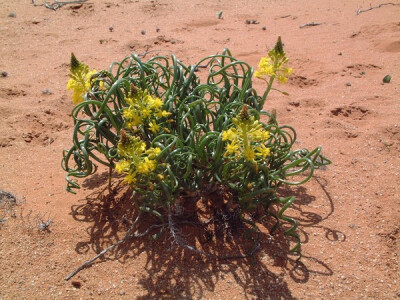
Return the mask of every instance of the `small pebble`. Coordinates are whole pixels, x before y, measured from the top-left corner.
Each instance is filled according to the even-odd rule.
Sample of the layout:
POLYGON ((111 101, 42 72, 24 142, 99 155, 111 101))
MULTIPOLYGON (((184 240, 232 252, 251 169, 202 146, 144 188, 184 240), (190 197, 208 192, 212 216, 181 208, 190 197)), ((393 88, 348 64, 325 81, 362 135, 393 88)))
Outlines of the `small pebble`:
POLYGON ((258 21, 253 19, 254 20, 250 20, 248 19, 244 22, 247 24, 259 24, 259 22, 258 21))
POLYGON ((8 77, 8 72, 4 71, 2 72, 1 73, 1 77, 8 77))
POLYGON ((390 83, 391 79, 391 76, 390 75, 386 75, 383 79, 383 81, 382 79, 383 83, 390 83))
POLYGON ((46 90, 42 90, 42 94, 45 95, 50 95, 54 93, 49 89, 44 89, 46 90))
POLYGON ((347 81, 346 86, 351 86, 351 84, 352 83, 348 82, 347 81))
POLYGON ((72 285, 76 288, 81 288, 82 284, 81 282, 77 281, 72 281, 72 285))
POLYGON ((112 32, 114 31, 114 28, 112 24, 109 28, 109 31, 112 32))
POLYGON ((338 55, 341 56, 342 56, 342 52, 339 52, 338 55))
POLYGON ((16 13, 14 12, 10 12, 8 15, 8 17, 15 18, 16 18, 16 13))
POLYGON ((141 34, 144 35, 146 34, 146 31, 145 30, 141 30, 141 34))
POLYGON ((159 32, 160 30, 161 29, 157 27, 156 30, 156 32, 159 32))
POLYGON ((263 26, 262 29, 263 30, 265 31, 267 29, 266 26, 263 26))

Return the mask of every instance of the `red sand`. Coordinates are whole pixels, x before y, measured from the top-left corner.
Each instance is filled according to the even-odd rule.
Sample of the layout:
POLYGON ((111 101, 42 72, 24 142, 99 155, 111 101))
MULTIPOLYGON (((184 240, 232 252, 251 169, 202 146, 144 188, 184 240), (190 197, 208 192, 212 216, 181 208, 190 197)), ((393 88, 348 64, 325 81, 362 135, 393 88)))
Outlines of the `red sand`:
MULTIPOLYGON (((16 208, 16 218, 9 217, 0 226, 0 299, 6 299, 112 299, 116 298, 137 299, 333 299, 394 299, 400 297, 399 270, 400 195, 399 191, 400 109, 400 6, 387 5, 355 15, 357 10, 379 5, 380 1, 289 1, 275 0, 186 1, 92 0, 90 4, 65 6, 55 11, 24 1, 4 1, 0 5, 0 71, 9 73, 7 77, 0 77, 0 167, 0 189, 11 192, 24 202, 16 208), (66 86, 70 55, 73 51, 80 60, 99 70, 133 52, 142 53, 147 49, 167 55, 173 52, 185 63, 194 63, 203 57, 229 48, 234 56, 254 66, 281 35, 295 74, 286 86, 281 86, 290 96, 271 93, 264 109, 276 108, 279 123, 292 125, 298 133, 297 148, 323 146, 324 154, 334 162, 326 171, 317 171, 316 177, 302 188, 293 188, 298 200, 291 210, 300 220, 299 232, 303 241, 303 263, 296 266, 287 251, 284 239, 273 239, 271 243, 264 243, 254 259, 223 262, 211 261, 188 252, 168 242, 150 241, 146 238, 131 243, 118 252, 82 271, 70 281, 64 281, 64 277, 83 262, 123 236, 110 221, 104 221, 105 207, 87 204, 107 185, 102 172, 89 181, 81 181, 83 188, 76 196, 65 192, 65 174, 60 166, 62 150, 71 145, 72 121, 69 115, 73 106, 66 86), (49 233, 36 231, 36 215, 54 219, 49 233), (383 84, 382 78, 389 73, 392 77, 391 83, 383 84), (317 26, 299 27, 310 22, 321 23, 317 26), (259 24, 246 24, 246 20, 256 20, 259 24), (14 11, 17 17, 7 16, 14 11), (222 11, 222 20, 216 17, 222 11)), ((258 90, 262 91, 262 82, 255 82, 258 90)))

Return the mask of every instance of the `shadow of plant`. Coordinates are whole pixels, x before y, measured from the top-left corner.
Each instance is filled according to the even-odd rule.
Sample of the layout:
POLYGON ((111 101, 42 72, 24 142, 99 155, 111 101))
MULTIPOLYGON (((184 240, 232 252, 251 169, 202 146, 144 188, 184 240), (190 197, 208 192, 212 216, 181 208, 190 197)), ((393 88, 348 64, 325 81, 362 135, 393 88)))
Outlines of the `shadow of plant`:
MULTIPOLYGON (((298 283, 306 283, 312 273, 330 277, 333 273, 327 264, 313 257, 305 256, 298 262, 297 257, 290 254, 290 241, 284 234, 285 224, 272 236, 268 233, 274 224, 274 219, 262 219, 256 214, 249 217, 258 223, 260 230, 260 250, 251 257, 239 259, 218 259, 198 254, 183 248, 175 243, 171 235, 166 232, 156 239, 150 237, 159 230, 151 231, 149 235, 139 238, 127 240, 92 264, 101 263, 108 260, 117 260, 121 263, 125 263, 145 252, 146 260, 144 269, 140 274, 140 279, 131 284, 140 284, 147 293, 137 299, 147 299, 151 298, 202 299, 205 291, 211 292, 224 286, 235 293, 242 294, 243 298, 276 299, 294 299, 286 281, 288 277, 298 283)), ((76 246, 76 252, 80 254, 92 252, 98 253, 121 239, 122 233, 128 230, 137 213, 132 202, 132 193, 125 187, 119 185, 111 191, 98 189, 86 198, 83 204, 71 207, 73 219, 90 224, 87 230, 89 240, 79 242, 76 246)), ((245 237, 246 227, 235 219, 235 214, 221 214, 220 209, 209 205, 208 199, 195 202, 204 205, 199 208, 214 208, 202 210, 203 215, 208 215, 208 220, 200 219, 199 215, 187 215, 175 216, 178 220, 180 236, 185 242, 215 256, 221 256, 248 253, 253 244, 251 240, 245 237)), ((295 195, 297 200, 292 207, 298 221, 303 245, 309 241, 307 227, 317 227, 325 229, 328 240, 345 240, 345 234, 318 224, 334 213, 334 205, 322 179, 316 177, 317 182, 326 195, 330 203, 330 211, 324 216, 306 210, 302 207, 315 201, 315 197, 307 194, 307 189, 300 187, 280 190, 281 195, 295 195)), ((137 232, 143 232, 158 220, 147 216, 138 226, 137 232)))

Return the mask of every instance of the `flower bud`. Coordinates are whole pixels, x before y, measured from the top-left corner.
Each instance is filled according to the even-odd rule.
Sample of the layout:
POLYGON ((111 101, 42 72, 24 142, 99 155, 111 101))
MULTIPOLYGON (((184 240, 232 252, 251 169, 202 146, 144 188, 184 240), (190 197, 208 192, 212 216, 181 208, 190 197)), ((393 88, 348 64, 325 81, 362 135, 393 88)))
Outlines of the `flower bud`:
POLYGON ((71 72, 73 72, 79 68, 81 64, 74 54, 75 53, 71 53, 70 68, 71 72))

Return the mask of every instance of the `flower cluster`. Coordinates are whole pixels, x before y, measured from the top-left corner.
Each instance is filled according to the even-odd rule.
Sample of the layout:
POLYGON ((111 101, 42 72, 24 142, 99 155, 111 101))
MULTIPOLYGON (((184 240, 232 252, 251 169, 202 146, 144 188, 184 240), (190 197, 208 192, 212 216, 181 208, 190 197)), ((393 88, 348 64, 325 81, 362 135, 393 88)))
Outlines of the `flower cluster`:
POLYGON ((289 60, 286 56, 286 54, 283 49, 283 45, 281 39, 279 38, 274 48, 268 52, 268 56, 262 57, 260 61, 258 66, 259 70, 255 71, 254 76, 258 78, 266 80, 266 78, 277 78, 279 82, 286 83, 288 78, 293 72, 292 68, 289 68, 285 66, 289 60))
POLYGON ((233 118, 232 121, 235 126, 227 130, 222 132, 222 141, 230 141, 226 145, 224 156, 235 157, 238 159, 243 158, 247 161, 255 163, 255 159, 264 159, 268 157, 270 153, 270 149, 265 146, 265 144, 271 136, 268 131, 264 129, 262 124, 252 116, 249 115, 248 108, 245 104, 237 118, 233 118))
MULTIPOLYGON (((127 128, 132 129, 136 128, 142 125, 147 126, 145 127, 156 135, 161 129, 158 121, 162 118, 168 117, 171 113, 170 113, 162 109, 163 105, 163 101, 159 98, 151 96, 146 89, 143 91, 132 86, 131 88, 132 90, 131 95, 125 99, 129 106, 123 112, 124 117, 126 120, 126 124, 127 128)), ((169 131, 165 127, 164 130, 169 131)))
POLYGON ((157 165, 156 157, 161 153, 161 149, 157 147, 155 148, 151 147, 146 150, 146 144, 139 138, 135 136, 131 136, 127 134, 124 130, 121 130, 121 137, 120 141, 118 145, 118 152, 123 158, 117 163, 115 167, 116 171, 120 174, 126 174, 125 181, 129 184, 135 184, 136 180, 142 175, 148 176, 152 172, 156 169, 157 165))
MULTIPOLYGON (((89 67, 78 60, 72 52, 71 58, 70 71, 69 77, 70 78, 67 84, 67 89, 71 90, 73 91, 72 98, 74 104, 76 105, 84 101, 83 97, 89 89, 91 85, 91 79, 98 71, 94 70, 89 71, 89 67)), ((102 85, 101 81, 99 85, 102 85)))

